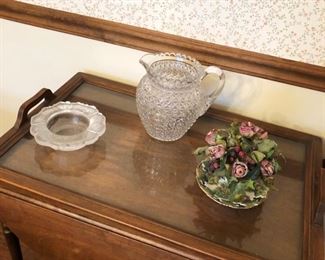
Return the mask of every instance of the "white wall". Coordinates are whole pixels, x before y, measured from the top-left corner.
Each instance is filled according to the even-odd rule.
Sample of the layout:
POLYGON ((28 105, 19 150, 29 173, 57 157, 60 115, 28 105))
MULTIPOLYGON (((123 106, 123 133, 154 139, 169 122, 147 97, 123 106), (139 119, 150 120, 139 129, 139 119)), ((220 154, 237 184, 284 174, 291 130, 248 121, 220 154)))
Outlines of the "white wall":
MULTIPOLYGON (((40 88, 45 87, 55 90, 70 78, 78 71, 86 72, 131 84, 136 86, 145 71, 138 62, 143 52, 71 35, 61 33, 0 19, 0 117, 0 134, 4 133, 14 123, 19 105, 28 98, 35 94, 40 88)), ((325 139, 325 93, 310 90, 292 86, 285 84, 230 72, 226 72, 227 78, 225 88, 216 101, 216 105, 221 109, 230 111, 316 135, 325 139)))

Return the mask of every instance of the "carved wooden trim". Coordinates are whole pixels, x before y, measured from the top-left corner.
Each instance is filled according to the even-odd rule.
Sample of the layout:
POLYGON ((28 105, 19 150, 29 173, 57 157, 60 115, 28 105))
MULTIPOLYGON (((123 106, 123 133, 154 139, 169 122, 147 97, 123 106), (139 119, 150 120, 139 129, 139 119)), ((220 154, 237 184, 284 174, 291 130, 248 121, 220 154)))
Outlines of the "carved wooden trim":
POLYGON ((155 31, 85 16, 14 1, 3 0, 0 4, 0 17, 5 19, 80 36, 149 52, 180 52, 194 57, 204 64, 212 64, 217 65, 226 70, 250 75, 282 82, 302 87, 325 92, 325 67, 308 64, 275 57, 244 50, 205 42, 188 38, 155 31))

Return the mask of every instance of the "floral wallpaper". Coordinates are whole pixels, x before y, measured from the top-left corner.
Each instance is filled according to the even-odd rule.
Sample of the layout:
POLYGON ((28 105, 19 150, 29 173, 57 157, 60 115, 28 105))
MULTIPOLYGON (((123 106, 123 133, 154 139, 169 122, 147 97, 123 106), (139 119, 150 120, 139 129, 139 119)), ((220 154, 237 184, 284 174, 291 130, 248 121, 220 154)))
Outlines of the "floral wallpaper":
POLYGON ((268 1, 254 0, 243 1, 227 0, 117 0, 20 0, 24 2, 80 14, 160 31, 238 48, 318 65, 325 66, 325 0, 272 0, 268 1))

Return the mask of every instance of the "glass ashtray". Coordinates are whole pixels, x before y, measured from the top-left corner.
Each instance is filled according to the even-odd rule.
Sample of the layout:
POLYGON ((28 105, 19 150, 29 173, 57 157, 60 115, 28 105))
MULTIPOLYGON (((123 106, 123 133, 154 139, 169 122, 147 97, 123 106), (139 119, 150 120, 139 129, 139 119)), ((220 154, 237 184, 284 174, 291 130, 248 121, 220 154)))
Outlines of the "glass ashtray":
POLYGON ((87 145, 95 143, 101 135, 103 135, 106 129, 106 119, 104 115, 98 111, 96 107, 78 102, 71 102, 67 101, 65 102, 59 102, 51 106, 43 108, 38 114, 32 116, 31 121, 30 133, 34 136, 35 140, 39 145, 51 147, 56 150, 67 151, 72 151, 80 149, 87 145))

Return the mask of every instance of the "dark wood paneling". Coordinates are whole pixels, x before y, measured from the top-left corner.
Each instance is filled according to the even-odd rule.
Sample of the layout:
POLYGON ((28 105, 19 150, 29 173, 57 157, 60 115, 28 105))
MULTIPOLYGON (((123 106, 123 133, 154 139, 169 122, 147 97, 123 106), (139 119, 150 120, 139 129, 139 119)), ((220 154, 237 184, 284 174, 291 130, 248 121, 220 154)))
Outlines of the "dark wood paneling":
POLYGON ((137 241, 100 229, 51 211, 37 207, 22 201, 0 194, 0 205, 2 221, 10 226, 19 237, 23 241, 32 249, 37 250, 41 259, 102 259, 185 259, 184 258, 154 247, 140 243, 137 241))
POLYGON ((5 0, 0 2, 0 17, 7 19, 40 27, 76 35, 102 41, 137 49, 152 52, 178 52, 187 54, 196 58, 204 64, 213 64, 227 70, 269 79, 315 90, 321 91, 325 91, 325 67, 308 64, 243 50, 205 42, 201 41, 146 29, 99 19, 28 4, 12 1, 5 0))

